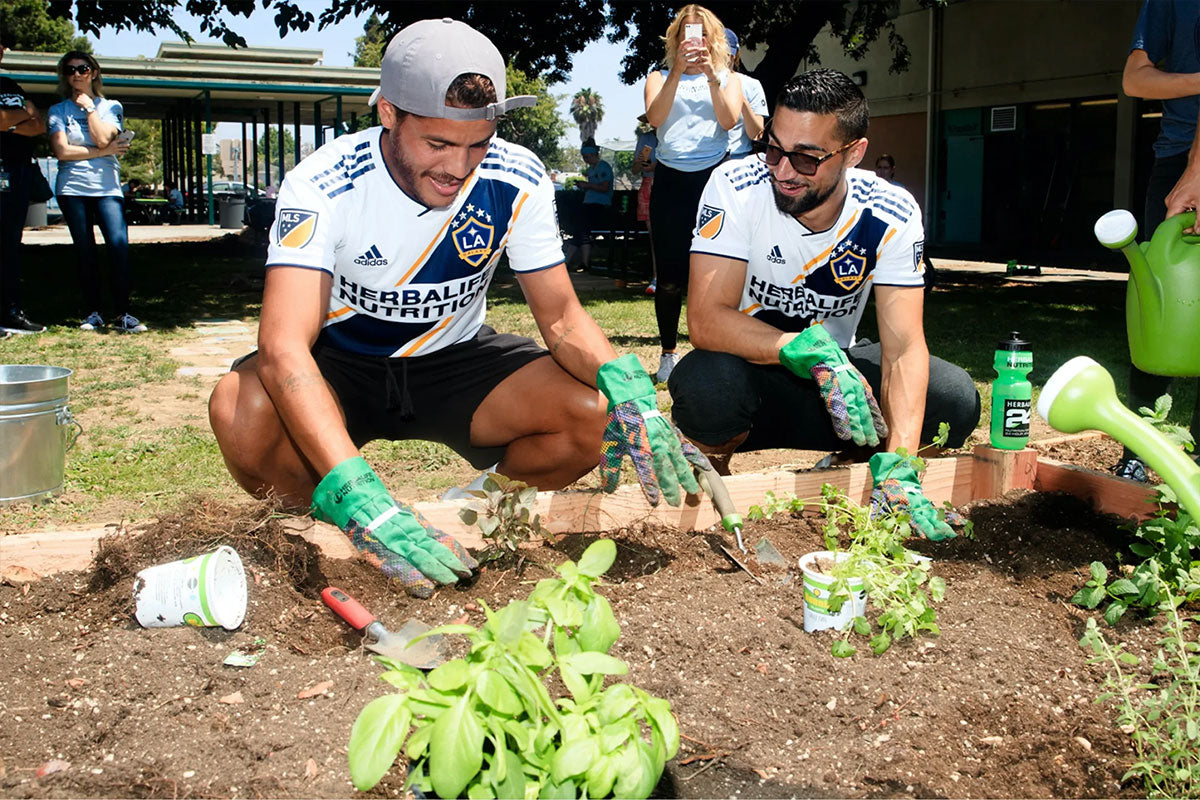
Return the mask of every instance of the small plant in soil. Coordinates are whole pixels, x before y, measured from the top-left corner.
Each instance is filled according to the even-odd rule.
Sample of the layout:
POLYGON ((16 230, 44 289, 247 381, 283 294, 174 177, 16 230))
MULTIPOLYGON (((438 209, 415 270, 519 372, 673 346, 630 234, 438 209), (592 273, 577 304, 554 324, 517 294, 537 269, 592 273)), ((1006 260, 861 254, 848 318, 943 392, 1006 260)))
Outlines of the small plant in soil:
POLYGON ((494 472, 487 475, 482 490, 473 490, 469 493, 475 498, 470 505, 459 512, 460 519, 467 525, 477 524, 489 546, 482 560, 487 561, 494 560, 508 553, 515 553, 519 545, 534 538, 544 538, 550 535, 540 524, 540 515, 532 513, 536 502, 537 488, 494 472))
POLYGON ((771 519, 777 514, 785 513, 792 514, 798 514, 803 511, 806 505, 804 501, 787 492, 782 496, 777 496, 774 491, 768 490, 765 494, 765 498, 762 505, 755 504, 750 506, 746 515, 748 520, 756 520, 771 519))
POLYGON ((353 724, 348 750, 351 776, 355 787, 364 792, 377 784, 402 751, 410 763, 408 784, 445 798, 506 798, 647 797, 659 781, 666 761, 676 756, 679 744, 678 726, 667 701, 623 682, 604 686, 605 676, 627 674, 627 663, 607 653, 621 634, 609 602, 592 587, 615 560, 616 548, 611 540, 598 540, 584 552, 578 563, 567 561, 557 568, 560 577, 539 581, 527 600, 516 600, 495 613, 480 600, 487 619, 481 628, 463 624, 442 626, 427 633, 465 634, 472 646, 467 656, 444 664, 427 674, 385 658, 376 659, 388 669, 381 677, 400 691, 369 702, 353 724))
POLYGON ((1108 672, 1105 681, 1106 691, 1096 702, 1114 701, 1118 710, 1117 722, 1121 730, 1131 736, 1137 760, 1121 779, 1141 778, 1148 797, 1200 797, 1200 642, 1188 637, 1198 617, 1180 612, 1186 596, 1200 596, 1200 582, 1192 581, 1178 587, 1178 593, 1161 581, 1155 588, 1159 597, 1158 608, 1165 615, 1164 636, 1159 642, 1160 648, 1151 665, 1152 672, 1148 682, 1135 673, 1139 659, 1106 639, 1093 618, 1089 618, 1080 645, 1093 651, 1090 663, 1106 665, 1108 672))

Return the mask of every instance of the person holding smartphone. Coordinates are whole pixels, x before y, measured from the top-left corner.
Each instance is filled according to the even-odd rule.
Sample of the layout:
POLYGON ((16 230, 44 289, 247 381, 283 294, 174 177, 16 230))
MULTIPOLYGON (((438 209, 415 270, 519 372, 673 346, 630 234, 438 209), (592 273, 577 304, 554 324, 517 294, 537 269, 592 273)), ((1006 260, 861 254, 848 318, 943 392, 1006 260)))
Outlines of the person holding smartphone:
MULTIPOLYGON (((682 7, 666 31, 664 68, 649 74, 645 82, 644 95, 648 123, 658 130, 657 166, 650 201, 650 232, 657 272, 655 308, 662 353, 656 376, 658 382, 666 381, 678 360, 677 347, 678 325, 688 280, 689 247, 702 192, 712 171, 726 157, 730 131, 741 116, 742 92, 740 78, 729 70, 730 56, 722 22, 709 10, 694 3, 682 7)), ((700 225, 713 221, 700 216, 700 225)))
POLYGON ((112 260, 110 286, 113 309, 116 313, 111 329, 121 332, 140 333, 148 329, 128 311, 131 283, 124 201, 120 182, 118 157, 128 151, 129 139, 120 137, 123 126, 123 108, 120 102, 103 97, 101 66, 91 54, 72 50, 64 55, 58 64, 59 90, 65 99, 50 108, 48 118, 51 150, 58 159, 56 195, 76 249, 78 270, 88 313, 79 328, 93 331, 103 329, 101 290, 93 226, 98 221, 112 260))

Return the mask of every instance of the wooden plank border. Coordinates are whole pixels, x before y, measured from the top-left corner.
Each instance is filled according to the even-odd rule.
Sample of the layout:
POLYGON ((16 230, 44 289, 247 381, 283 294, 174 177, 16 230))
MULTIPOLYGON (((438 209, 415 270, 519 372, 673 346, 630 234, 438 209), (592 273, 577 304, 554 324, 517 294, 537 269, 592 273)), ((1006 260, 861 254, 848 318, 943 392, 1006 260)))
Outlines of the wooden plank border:
MULTIPOLYGON (((973 500, 1003 496, 1013 489, 1068 492, 1084 499, 1099 511, 1142 520, 1154 514, 1156 491, 1146 485, 1039 457, 1036 450, 1004 451, 981 444, 971 454, 929 459, 921 482, 926 495, 938 507, 946 500, 958 507, 973 500)), ((720 517, 708 499, 689 496, 681 507, 649 507, 638 485, 624 485, 612 494, 583 491, 539 492, 534 510, 551 533, 610 531, 646 521, 685 531, 704 530, 718 523, 720 517)), ((822 485, 828 483, 844 491, 855 503, 869 503, 872 479, 865 463, 845 467, 796 471, 786 470, 730 476, 724 480, 734 504, 744 514, 751 505, 763 503, 767 492, 809 500, 819 499, 822 485)), ((38 532, 0 537, 0 565, 22 565, 42 574, 88 568, 100 537, 116 532, 115 526, 88 530, 38 532)), ((414 507, 432 524, 450 534, 471 550, 485 546, 478 527, 465 525, 457 516, 467 501, 414 503, 414 507)), ((333 526, 302 517, 285 520, 285 525, 320 548, 328 558, 350 558, 358 555, 344 535, 333 526)))

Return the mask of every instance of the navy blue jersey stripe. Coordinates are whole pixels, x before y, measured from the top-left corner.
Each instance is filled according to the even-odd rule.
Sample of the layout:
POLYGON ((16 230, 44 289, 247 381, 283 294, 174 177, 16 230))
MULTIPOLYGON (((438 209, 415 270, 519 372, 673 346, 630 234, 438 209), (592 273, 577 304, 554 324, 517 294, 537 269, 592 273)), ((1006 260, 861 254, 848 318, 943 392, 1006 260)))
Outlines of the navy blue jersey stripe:
POLYGON ((698 254, 707 255, 720 258, 724 258, 742 262, 747 264, 749 259, 727 254, 706 251, 693 249, 689 252, 693 254, 698 254))
POLYGON ((309 270, 320 271, 333 275, 333 271, 330 268, 322 267, 296 264, 288 262, 272 262, 265 265, 264 269, 268 269, 276 267, 286 267, 309 270))
POLYGON ((506 168, 489 165, 485 162, 480 167, 481 173, 509 173, 517 175, 534 184, 538 183, 538 177, 529 174, 529 173, 519 169, 511 167, 506 168))
POLYGON ((545 174, 541 164, 534 160, 529 158, 493 152, 488 154, 480 165, 485 166, 518 167, 534 173, 539 177, 545 174))

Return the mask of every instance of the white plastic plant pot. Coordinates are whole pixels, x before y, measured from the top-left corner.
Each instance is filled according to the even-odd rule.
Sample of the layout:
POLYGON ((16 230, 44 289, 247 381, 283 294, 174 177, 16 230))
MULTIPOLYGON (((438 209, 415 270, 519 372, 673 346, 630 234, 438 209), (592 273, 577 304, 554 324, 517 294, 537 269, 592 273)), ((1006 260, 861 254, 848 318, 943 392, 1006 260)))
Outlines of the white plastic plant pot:
POLYGON ((846 560, 849 556, 847 552, 817 551, 805 555, 798 561, 803 573, 804 613, 804 631, 811 632, 829 629, 842 629, 855 617, 864 615, 867 595, 862 578, 853 578, 848 580, 850 596, 835 613, 830 606, 831 588, 836 579, 829 573, 835 563, 846 560))
POLYGON ((236 551, 226 545, 200 556, 145 568, 137 574, 134 585, 135 618, 142 627, 171 627, 185 624, 194 627, 220 626, 231 631, 239 627, 244 619, 247 603, 247 584, 243 565, 236 551))

